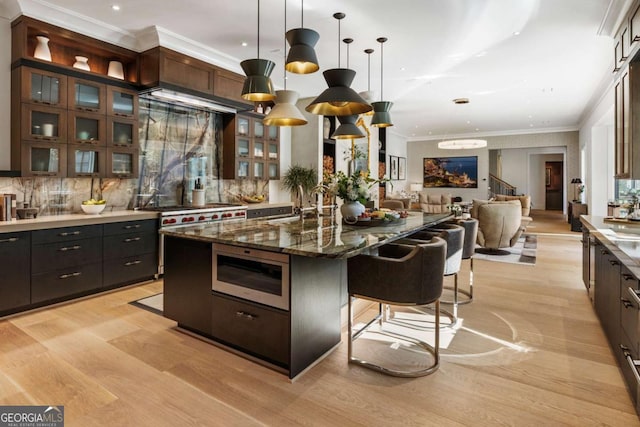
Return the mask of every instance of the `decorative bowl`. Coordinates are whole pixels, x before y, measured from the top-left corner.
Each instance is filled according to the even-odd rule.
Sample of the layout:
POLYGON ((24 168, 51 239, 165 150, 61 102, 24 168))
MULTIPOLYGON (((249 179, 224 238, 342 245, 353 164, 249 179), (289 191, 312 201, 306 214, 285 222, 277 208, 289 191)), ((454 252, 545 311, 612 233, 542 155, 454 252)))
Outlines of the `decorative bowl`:
POLYGON ((107 204, 95 204, 91 205, 81 204, 82 211, 86 214, 92 214, 94 215, 99 214, 105 209, 106 205, 107 204))

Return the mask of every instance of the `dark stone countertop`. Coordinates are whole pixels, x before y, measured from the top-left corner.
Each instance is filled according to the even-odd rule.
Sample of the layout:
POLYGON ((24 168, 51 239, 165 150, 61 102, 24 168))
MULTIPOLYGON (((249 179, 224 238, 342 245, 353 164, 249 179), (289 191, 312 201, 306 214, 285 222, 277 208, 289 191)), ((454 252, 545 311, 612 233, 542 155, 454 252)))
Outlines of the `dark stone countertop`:
POLYGON ((242 222, 216 223, 173 228, 168 226, 159 231, 166 236, 172 236, 215 243, 221 243, 309 257, 340 258, 347 258, 408 235, 420 229, 440 223, 452 217, 452 214, 425 214, 415 211, 409 211, 409 217, 396 222, 375 224, 371 226, 349 225, 341 224, 340 216, 306 219, 301 222, 298 217, 290 217, 274 219, 253 219, 242 222))
POLYGON ((597 238, 606 247, 638 278, 640 278, 640 223, 613 222, 605 221, 605 217, 588 215, 581 215, 581 221, 588 230, 590 234, 597 238))

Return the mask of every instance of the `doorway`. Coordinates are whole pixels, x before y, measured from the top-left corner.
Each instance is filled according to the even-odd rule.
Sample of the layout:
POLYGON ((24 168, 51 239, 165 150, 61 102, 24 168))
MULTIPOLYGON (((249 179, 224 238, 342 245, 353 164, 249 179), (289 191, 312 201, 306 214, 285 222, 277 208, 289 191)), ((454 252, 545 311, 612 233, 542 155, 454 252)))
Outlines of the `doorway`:
POLYGON ((563 161, 545 161, 545 210, 563 210, 563 161))

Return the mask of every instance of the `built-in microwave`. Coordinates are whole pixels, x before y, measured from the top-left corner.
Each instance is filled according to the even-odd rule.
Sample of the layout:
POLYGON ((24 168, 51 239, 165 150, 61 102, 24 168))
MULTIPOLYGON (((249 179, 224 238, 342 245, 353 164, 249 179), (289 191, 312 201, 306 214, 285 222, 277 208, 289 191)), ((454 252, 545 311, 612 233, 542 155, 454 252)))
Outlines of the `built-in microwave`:
POLYGON ((285 310, 289 311, 289 256, 285 254, 214 243, 212 264, 213 274, 212 288, 214 291, 285 310))

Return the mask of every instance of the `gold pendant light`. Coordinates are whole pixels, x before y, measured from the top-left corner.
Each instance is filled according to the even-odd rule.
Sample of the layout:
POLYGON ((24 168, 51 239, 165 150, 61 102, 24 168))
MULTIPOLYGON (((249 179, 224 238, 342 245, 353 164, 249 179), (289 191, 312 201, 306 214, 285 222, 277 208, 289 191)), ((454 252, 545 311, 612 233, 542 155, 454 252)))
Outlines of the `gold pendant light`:
POLYGON ((376 40, 380 43, 381 49, 381 96, 381 101, 372 103, 374 113, 372 118, 371 125, 377 127, 388 127, 393 126, 390 115, 390 110, 394 103, 386 101, 383 101, 383 45, 388 39, 384 37, 381 37, 376 40))
MULTIPOLYGON (((297 126, 304 125, 308 123, 301 111, 297 108, 296 103, 299 97, 298 93, 291 90, 287 90, 286 86, 287 82, 287 70, 285 65, 283 70, 284 80, 284 90, 280 90, 276 91, 275 105, 263 120, 263 124, 270 126, 297 126)), ((287 15, 286 0, 284 2, 284 28, 286 33, 287 22, 286 17, 287 15)), ((284 51, 284 57, 286 61, 286 38, 285 36, 284 51)))
POLYGON ((259 58, 260 36, 260 0, 258 0, 257 51, 257 58, 242 61, 240 64, 247 77, 244 83, 241 95, 243 99, 250 101, 269 101, 275 98, 273 87, 270 77, 271 73, 275 67, 275 63, 269 60, 259 58))
POLYGON ((334 13, 334 18, 338 20, 338 68, 326 70, 323 75, 328 86, 323 92, 306 107, 306 111, 311 113, 320 115, 337 116, 349 115, 365 113, 371 110, 372 106, 368 103, 350 87, 356 73, 350 69, 340 68, 340 22, 346 15, 343 13, 334 13))

